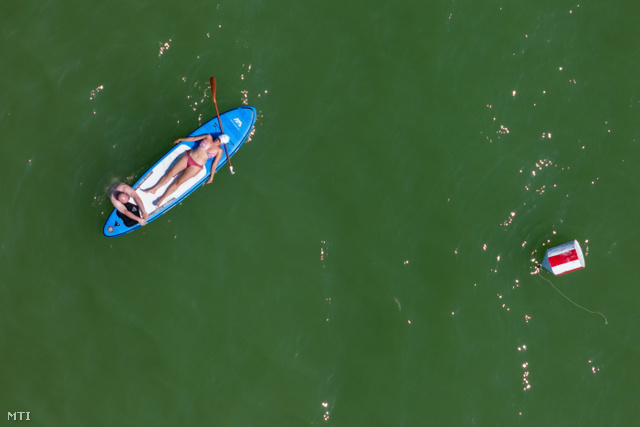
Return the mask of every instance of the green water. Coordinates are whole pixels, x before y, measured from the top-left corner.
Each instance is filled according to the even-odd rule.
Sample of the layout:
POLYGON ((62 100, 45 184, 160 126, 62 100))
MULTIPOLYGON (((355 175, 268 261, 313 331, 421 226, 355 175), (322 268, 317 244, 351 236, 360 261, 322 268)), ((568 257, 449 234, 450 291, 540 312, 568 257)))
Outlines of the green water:
POLYGON ((639 381, 637 233, 640 89, 637 78, 640 6, 634 3, 506 2, 319 2, 99 2, 5 1, 0 16, 0 182, 0 275, 0 413, 29 412, 31 426, 631 426, 640 416, 637 387, 639 381), (260 111, 254 136, 234 158, 234 177, 224 168, 214 182, 147 227, 123 237, 106 239, 101 230, 111 206, 105 192, 114 181, 133 182, 178 139, 214 114, 207 80, 216 75, 220 110, 248 103, 260 111), (575 239, 582 243, 587 269, 556 278, 542 274, 576 303, 607 318, 579 309, 534 272, 546 248, 575 239))

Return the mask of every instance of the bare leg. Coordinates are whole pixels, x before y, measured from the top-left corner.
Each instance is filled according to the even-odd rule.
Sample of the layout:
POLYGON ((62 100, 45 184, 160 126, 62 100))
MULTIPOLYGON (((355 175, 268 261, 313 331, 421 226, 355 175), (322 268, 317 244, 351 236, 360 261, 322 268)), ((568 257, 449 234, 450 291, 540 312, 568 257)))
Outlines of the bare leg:
POLYGON ((153 194, 160 188, 168 183, 171 178, 175 177, 179 173, 187 168, 187 153, 184 153, 169 171, 152 187, 148 189, 141 191, 147 192, 153 194))
POLYGON ((156 206, 161 206, 164 200, 170 195, 174 192, 185 182, 200 172, 201 168, 194 166, 188 166, 184 171, 177 179, 172 182, 166 190, 164 194, 159 198, 155 202, 156 206))

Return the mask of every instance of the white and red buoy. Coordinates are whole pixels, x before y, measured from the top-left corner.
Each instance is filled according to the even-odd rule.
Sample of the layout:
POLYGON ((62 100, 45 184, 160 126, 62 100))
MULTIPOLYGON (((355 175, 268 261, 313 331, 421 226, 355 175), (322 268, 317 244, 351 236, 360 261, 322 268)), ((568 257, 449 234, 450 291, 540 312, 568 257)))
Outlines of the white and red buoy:
POLYGON ((576 240, 548 249, 541 265, 556 276, 580 269, 585 268, 585 260, 580 246, 577 240, 576 240))

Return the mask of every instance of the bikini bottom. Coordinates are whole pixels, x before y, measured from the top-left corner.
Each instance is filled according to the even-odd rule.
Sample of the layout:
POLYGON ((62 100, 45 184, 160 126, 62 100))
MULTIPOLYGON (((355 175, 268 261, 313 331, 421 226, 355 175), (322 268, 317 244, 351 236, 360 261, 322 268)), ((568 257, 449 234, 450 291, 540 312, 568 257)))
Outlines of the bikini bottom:
POLYGON ((187 152, 187 167, 192 166, 198 166, 201 170, 204 166, 196 162, 191 156, 189 152, 187 152))

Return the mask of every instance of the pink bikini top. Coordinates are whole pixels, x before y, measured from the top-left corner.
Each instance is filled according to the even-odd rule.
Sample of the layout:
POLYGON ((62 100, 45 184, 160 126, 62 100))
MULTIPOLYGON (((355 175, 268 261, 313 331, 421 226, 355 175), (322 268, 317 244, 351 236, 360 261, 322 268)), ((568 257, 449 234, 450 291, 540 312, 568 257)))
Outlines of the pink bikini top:
MULTIPOLYGON (((210 159, 215 157, 215 154, 207 151, 207 157, 210 159)), ((202 141, 201 140, 199 144, 200 148, 205 149, 206 144, 202 141)))

